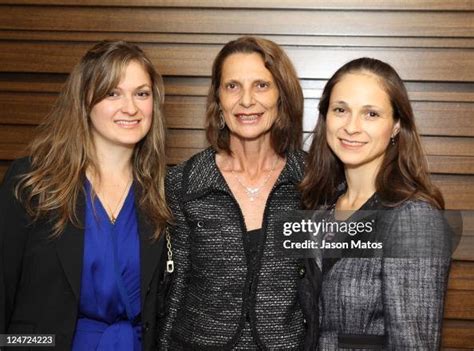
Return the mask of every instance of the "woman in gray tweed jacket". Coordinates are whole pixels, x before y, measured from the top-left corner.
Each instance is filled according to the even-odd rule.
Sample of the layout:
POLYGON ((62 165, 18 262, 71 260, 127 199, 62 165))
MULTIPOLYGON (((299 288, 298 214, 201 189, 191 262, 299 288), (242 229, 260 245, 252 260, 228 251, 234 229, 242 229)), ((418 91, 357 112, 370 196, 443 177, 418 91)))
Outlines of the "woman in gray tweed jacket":
MULTIPOLYGON (((361 221, 363 210, 381 210, 376 215, 375 230, 351 237, 331 234, 324 237, 322 268, 322 288, 319 298, 320 327, 319 350, 359 349, 414 350, 439 350, 444 301, 450 261, 450 242, 443 218, 438 210, 445 206, 441 194, 431 183, 407 93, 402 81, 392 67, 376 59, 362 58, 346 63, 330 79, 324 88, 319 107, 320 113, 309 155, 308 171, 302 184, 304 205, 309 209, 320 208, 330 209, 327 214, 332 220, 361 221), (366 245, 382 244, 381 251, 355 249, 353 243, 363 238, 366 245), (348 244, 337 257, 331 251, 332 244, 348 244)), ((314 298, 302 301, 307 314, 318 310, 318 290, 305 294, 314 298)), ((305 279, 319 280, 321 276, 308 274, 305 279)), ((307 260, 308 268, 318 262, 307 260)))
POLYGON ((226 44, 214 60, 207 107, 207 135, 211 147, 170 170, 166 184, 169 204, 175 219, 170 230, 176 269, 169 296, 169 313, 165 316, 160 333, 160 350, 301 350, 305 328, 302 312, 297 299, 297 287, 299 263, 296 259, 282 258, 272 245, 277 227, 276 223, 281 213, 300 208, 300 198, 296 187, 303 175, 303 154, 300 150, 302 134, 303 95, 296 73, 288 57, 277 44, 260 38, 244 37, 226 44))

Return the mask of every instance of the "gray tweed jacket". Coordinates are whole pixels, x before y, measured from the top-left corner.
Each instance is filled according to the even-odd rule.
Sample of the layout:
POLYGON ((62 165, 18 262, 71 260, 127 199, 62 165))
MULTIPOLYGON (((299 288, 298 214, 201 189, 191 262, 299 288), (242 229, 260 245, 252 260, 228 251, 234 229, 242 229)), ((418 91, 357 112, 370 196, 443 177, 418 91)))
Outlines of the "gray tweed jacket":
POLYGON ((246 231, 243 215, 215 162, 215 151, 209 148, 170 170, 166 184, 169 204, 175 217, 175 224, 171 229, 175 273, 169 296, 169 312, 161 323, 159 343, 163 350, 297 350, 302 348, 305 326, 302 312, 297 297, 297 287, 301 262, 296 259, 282 257, 274 248, 273 241, 278 217, 281 212, 299 209, 300 201, 296 186, 303 176, 303 152, 287 153, 287 162, 269 196, 264 215, 263 232, 255 267, 248 267, 243 244, 243 236, 246 231))
MULTIPOLYGON (((444 299, 447 285, 451 254, 449 232, 441 214, 427 203, 420 201, 407 201, 398 207, 386 212, 372 239, 384 243, 383 255, 371 257, 347 257, 323 260, 323 273, 322 290, 320 294, 320 327, 319 350, 324 351, 345 349, 421 350, 432 351, 440 349, 444 299)), ((364 210, 383 209, 376 194, 361 208, 364 210)))

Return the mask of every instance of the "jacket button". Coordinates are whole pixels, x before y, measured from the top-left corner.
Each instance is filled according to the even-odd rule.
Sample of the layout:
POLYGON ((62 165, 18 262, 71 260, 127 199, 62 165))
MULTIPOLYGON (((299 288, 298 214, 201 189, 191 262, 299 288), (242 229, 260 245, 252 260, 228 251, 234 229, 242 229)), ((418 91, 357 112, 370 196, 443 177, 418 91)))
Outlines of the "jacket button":
POLYGON ((151 285, 150 284, 147 288, 146 294, 148 295, 150 293, 151 289, 151 285))
POLYGON ((204 225, 203 221, 198 221, 197 223, 197 227, 200 228, 202 228, 204 225))
POLYGON ((305 276, 305 267, 300 267, 298 271, 299 276, 302 278, 305 276))
POLYGON ((149 330, 149 322, 145 322, 143 326, 143 331, 146 332, 149 330))

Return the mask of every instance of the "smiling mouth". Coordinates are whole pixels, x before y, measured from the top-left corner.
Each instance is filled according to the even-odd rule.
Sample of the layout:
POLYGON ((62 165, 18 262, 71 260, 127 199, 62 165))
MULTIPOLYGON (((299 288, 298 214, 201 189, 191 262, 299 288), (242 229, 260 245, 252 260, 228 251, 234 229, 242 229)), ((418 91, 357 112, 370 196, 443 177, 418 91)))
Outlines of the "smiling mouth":
POLYGON ((241 113, 239 114, 235 114, 236 117, 240 120, 244 122, 250 122, 255 121, 263 115, 263 111, 262 113, 246 114, 241 113))
POLYGON ((140 120, 117 120, 113 122, 115 123, 122 126, 132 126, 136 125, 140 123, 140 120))
POLYGON ((346 139, 339 138, 339 139, 343 145, 351 146, 354 147, 358 146, 362 146, 366 144, 367 144, 367 142, 363 142, 350 140, 346 139))

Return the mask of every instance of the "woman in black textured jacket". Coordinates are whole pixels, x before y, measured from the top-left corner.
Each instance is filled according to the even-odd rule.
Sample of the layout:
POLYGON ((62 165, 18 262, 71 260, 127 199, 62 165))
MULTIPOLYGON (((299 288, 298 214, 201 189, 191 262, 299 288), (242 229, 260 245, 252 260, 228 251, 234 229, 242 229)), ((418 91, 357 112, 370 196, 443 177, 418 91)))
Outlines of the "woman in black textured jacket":
POLYGON ((169 203, 176 219, 171 231, 176 273, 170 294, 170 310, 160 337, 161 348, 169 350, 253 350, 258 349, 281 350, 296 350, 302 347, 305 327, 301 309, 297 300, 298 260, 281 257, 273 245, 277 220, 281 213, 300 208, 300 199, 296 186, 302 178, 304 156, 301 152, 303 97, 296 73, 289 59, 280 47, 271 41, 252 37, 242 37, 225 45, 214 61, 207 107, 207 138, 212 146, 169 171, 166 185, 169 203))

